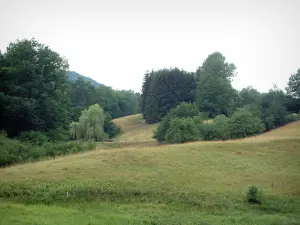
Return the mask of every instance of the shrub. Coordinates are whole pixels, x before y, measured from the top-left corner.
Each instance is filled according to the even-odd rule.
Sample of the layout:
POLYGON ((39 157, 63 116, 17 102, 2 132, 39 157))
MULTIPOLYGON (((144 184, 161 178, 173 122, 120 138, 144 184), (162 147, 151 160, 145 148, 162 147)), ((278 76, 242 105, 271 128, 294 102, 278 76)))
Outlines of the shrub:
POLYGON ((6 166, 14 164, 21 163, 29 161, 35 161, 42 158, 47 157, 54 157, 60 155, 62 155, 89 150, 95 148, 95 142, 81 142, 77 141, 67 142, 57 142, 55 143, 51 142, 47 142, 40 146, 31 144, 30 142, 21 142, 20 140, 12 139, 8 138, 3 135, 0 135, 0 167, 6 166))
POLYGON ((30 132, 25 132, 21 133, 21 135, 17 138, 21 141, 26 142, 32 143, 31 144, 36 146, 40 146, 49 141, 49 138, 47 136, 40 132, 36 131, 28 131, 30 132))
POLYGON ((230 138, 230 131, 228 125, 229 118, 226 116, 222 114, 223 115, 218 115, 214 120, 213 122, 205 122, 200 124, 199 128, 200 138, 203 140, 226 140, 230 138))
POLYGON ((176 117, 180 118, 184 118, 197 116, 199 115, 199 111, 197 106, 193 103, 182 102, 170 111, 170 116, 174 118, 176 117))
POLYGON ((170 126, 165 136, 165 139, 167 143, 182 143, 190 141, 194 141, 199 140, 199 128, 197 125, 197 119, 191 118, 180 118, 176 117, 176 118, 171 119, 169 125, 170 126))
POLYGON ((109 120, 105 120, 104 125, 104 132, 108 134, 109 138, 113 138, 114 137, 121 132, 120 128, 118 127, 117 126, 113 121, 109 120))
POLYGON ((300 115, 298 114, 289 114, 291 115, 287 115, 284 119, 286 124, 300 120, 300 115))
POLYGON ((157 139, 158 141, 163 142, 165 140, 165 136, 169 128, 169 122, 171 121, 171 117, 172 116, 168 115, 164 117, 157 128, 154 132, 154 134, 153 138, 157 139))
POLYGON ((215 137, 216 140, 226 140, 230 139, 230 132, 228 124, 229 120, 230 119, 226 116, 222 114, 223 115, 219 115, 214 119, 213 123, 210 123, 210 125, 214 127, 215 137))
POLYGON ((245 109, 241 109, 241 110, 236 111, 229 120, 228 123, 229 131, 230 129, 231 138, 242 138, 262 133, 265 129, 265 127, 261 119, 253 115, 252 113, 245 109))
POLYGON ((247 200, 249 204, 262 204, 262 196, 261 192, 257 186, 256 185, 252 185, 248 188, 247 195, 247 200))
POLYGON ((216 133, 215 128, 213 123, 210 123, 204 122, 199 125, 199 138, 202 140, 217 140, 216 137, 216 133))
POLYGON ((178 105, 174 108, 164 117, 154 133, 154 138, 161 142, 165 140, 165 137, 168 130, 170 126, 170 121, 175 118, 180 118, 178 119, 185 118, 194 117, 199 116, 199 111, 195 104, 194 103, 190 103, 182 102, 182 103, 178 105))
POLYGON ((49 130, 46 134, 48 137, 50 141, 64 141, 68 139, 69 137, 69 131, 65 129, 61 128, 63 127, 57 127, 59 128, 49 130))

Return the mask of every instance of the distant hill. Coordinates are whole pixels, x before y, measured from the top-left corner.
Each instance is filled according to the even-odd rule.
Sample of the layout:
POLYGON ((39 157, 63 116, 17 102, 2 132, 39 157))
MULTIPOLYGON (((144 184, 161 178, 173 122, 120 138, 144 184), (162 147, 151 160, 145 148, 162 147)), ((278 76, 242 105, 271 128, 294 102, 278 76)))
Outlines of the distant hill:
POLYGON ((68 77, 70 81, 72 81, 76 80, 80 77, 82 77, 84 80, 89 82, 96 87, 100 86, 101 84, 90 78, 77 73, 74 71, 68 71, 68 77))

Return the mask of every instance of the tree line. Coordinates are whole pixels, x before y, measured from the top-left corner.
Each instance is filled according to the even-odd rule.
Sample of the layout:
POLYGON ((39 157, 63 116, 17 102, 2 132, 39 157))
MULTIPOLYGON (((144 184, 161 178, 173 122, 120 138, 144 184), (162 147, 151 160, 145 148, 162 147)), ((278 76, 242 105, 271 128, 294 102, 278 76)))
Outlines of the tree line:
POLYGON ((60 137, 65 138, 69 136, 70 123, 78 121, 83 111, 87 109, 90 105, 99 105, 103 111, 103 128, 108 137, 113 137, 119 131, 111 119, 138 113, 139 109, 138 103, 139 94, 129 90, 115 90, 110 87, 103 85, 96 86, 91 83, 81 78, 70 81, 68 78, 67 73, 69 66, 68 61, 57 53, 34 39, 24 39, 11 42, 4 53, 0 53, 0 130, 4 130, 10 137, 25 137, 24 133, 33 131, 45 134, 51 139, 56 139, 60 137), (60 136, 58 133, 65 134, 60 136))
POLYGON ((186 72, 177 68, 173 68, 154 71, 149 72, 145 74, 142 88, 141 99, 141 111, 146 122, 149 123, 161 122, 153 137, 160 141, 173 142, 180 142, 196 140, 220 140, 250 136, 279 127, 287 123, 297 120, 300 117, 292 114, 300 112, 300 68, 296 73, 291 75, 285 91, 279 89, 275 86, 266 93, 261 93, 252 87, 243 88, 240 92, 232 87, 232 81, 236 74, 236 66, 232 63, 226 62, 226 58, 219 52, 214 52, 207 57, 195 73, 186 72), (213 123, 206 123, 207 119, 213 119, 213 123))

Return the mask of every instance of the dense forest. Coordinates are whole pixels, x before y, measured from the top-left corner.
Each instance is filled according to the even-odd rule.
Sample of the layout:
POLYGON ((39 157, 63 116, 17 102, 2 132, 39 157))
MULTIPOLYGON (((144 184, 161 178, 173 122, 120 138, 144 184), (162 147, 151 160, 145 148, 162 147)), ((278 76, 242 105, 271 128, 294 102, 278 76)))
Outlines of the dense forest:
POLYGON ((209 55, 195 73, 190 73, 175 68, 153 71, 145 74, 142 88, 141 99, 141 111, 146 122, 151 123, 162 121, 159 126, 154 135, 157 140, 172 143, 183 142, 197 140, 221 140, 246 137, 279 127, 290 122, 297 120, 299 116, 294 114, 300 112, 300 68, 296 73, 291 75, 285 91, 279 89, 275 86, 266 93, 261 93, 252 87, 246 87, 239 91, 234 89, 231 84, 236 72, 236 66, 232 63, 226 62, 226 58, 218 51, 209 55), (214 122, 207 123, 209 119, 214 122))

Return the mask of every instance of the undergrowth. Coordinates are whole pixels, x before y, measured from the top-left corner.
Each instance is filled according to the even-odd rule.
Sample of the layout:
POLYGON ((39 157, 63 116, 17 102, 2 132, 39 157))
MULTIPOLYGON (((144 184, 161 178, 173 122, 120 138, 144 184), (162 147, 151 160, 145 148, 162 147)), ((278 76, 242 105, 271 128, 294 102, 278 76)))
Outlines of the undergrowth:
POLYGON ((8 138, 4 135, 0 134, 0 167, 3 167, 19 163, 29 162, 36 161, 43 158, 52 157, 85 151, 90 150, 96 147, 96 144, 92 142, 81 142, 77 141, 65 142, 46 142, 40 145, 34 145, 29 142, 22 142, 18 140, 8 138))

